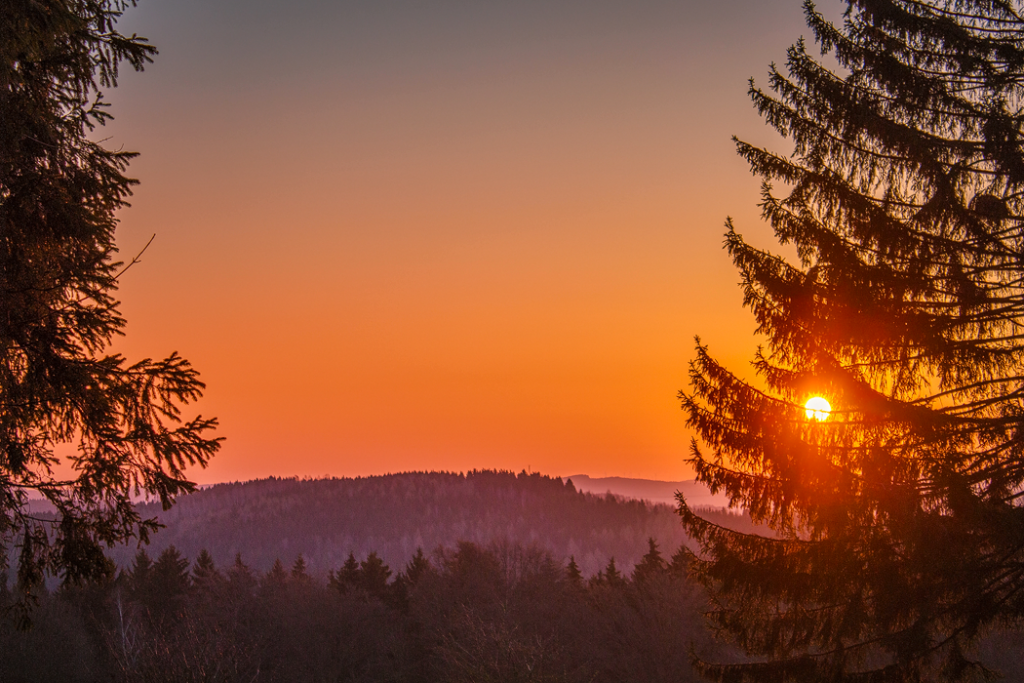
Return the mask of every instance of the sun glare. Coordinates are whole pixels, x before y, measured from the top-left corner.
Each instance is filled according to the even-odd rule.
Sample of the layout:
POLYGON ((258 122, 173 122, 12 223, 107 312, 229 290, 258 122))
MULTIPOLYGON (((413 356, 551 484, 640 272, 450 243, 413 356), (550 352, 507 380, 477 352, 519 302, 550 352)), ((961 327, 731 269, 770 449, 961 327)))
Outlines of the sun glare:
POLYGON ((827 419, 831 410, 831 406, 827 400, 820 396, 816 396, 809 399, 805 404, 805 414, 808 419, 814 419, 819 421, 823 421, 827 419))

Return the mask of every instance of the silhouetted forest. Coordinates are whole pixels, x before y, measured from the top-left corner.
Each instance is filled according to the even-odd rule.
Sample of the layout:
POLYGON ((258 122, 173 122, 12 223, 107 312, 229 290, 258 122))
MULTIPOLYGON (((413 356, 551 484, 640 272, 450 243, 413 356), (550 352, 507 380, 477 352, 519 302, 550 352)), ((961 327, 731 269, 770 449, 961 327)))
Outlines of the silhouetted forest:
MULTIPOLYGON (((277 560, 267 572, 254 571, 241 556, 222 568, 204 551, 192 563, 171 545, 154 559, 140 550, 129 567, 101 585, 41 594, 31 630, 19 631, 7 620, 0 627, 0 653, 4 683, 41 680, 150 682, 213 681, 696 681, 687 659, 692 647, 706 654, 711 643, 701 624, 704 600, 685 576, 685 553, 666 560, 651 540, 646 555, 630 575, 618 568, 612 558, 594 577, 584 578, 573 560, 563 565, 541 550, 503 541, 484 546, 466 541, 428 555, 418 552, 395 572, 375 552, 358 561, 353 554, 324 580, 311 575, 302 555, 286 566, 277 560)), ((6 590, 0 598, 7 605, 13 596, 6 590)))
MULTIPOLYGON (((674 508, 611 496, 580 492, 568 481, 535 473, 486 470, 465 473, 419 472, 367 477, 306 480, 275 478, 214 486, 182 498, 166 513, 156 504, 139 506, 143 518, 155 517, 167 526, 154 536, 149 551, 155 555, 172 544, 190 558, 207 548, 218 564, 230 563, 239 552, 253 568, 266 572, 277 558, 293 558, 302 553, 311 572, 324 574, 344 562, 350 552, 361 558, 373 551, 393 567, 405 563, 418 547, 428 550, 466 540, 483 545, 502 540, 540 548, 560 562, 573 555, 585 575, 595 574, 612 557, 628 572, 647 550, 647 538, 653 538, 663 547, 676 549, 687 540, 674 508)), ((716 520, 732 526, 750 524, 741 515, 715 512, 716 520)), ((116 550, 112 556, 122 567, 133 559, 135 545, 116 550)))

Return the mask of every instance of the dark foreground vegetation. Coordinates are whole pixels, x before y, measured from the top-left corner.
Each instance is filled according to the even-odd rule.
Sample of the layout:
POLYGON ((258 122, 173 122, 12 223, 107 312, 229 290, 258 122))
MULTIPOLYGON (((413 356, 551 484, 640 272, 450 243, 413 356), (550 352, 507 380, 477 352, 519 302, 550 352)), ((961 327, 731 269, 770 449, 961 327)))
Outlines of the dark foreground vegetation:
MULTIPOLYGON (((692 648, 709 656, 710 640, 702 626, 703 596, 685 577, 686 552, 665 559, 651 540, 646 554, 629 575, 621 571, 610 557, 604 569, 591 577, 582 576, 574 560, 564 564, 539 550, 507 542, 481 546, 467 541, 428 555, 418 552, 396 572, 373 552, 358 562, 354 555, 327 576, 312 575, 300 555, 288 567, 277 561, 265 574, 249 568, 240 557, 220 568, 204 550, 191 562, 171 546, 154 559, 140 550, 130 566, 102 584, 41 594, 30 631, 18 630, 8 619, 0 623, 0 679, 7 683, 26 681, 210 682, 251 681, 446 681, 458 682, 515 681, 645 682, 697 680, 688 661, 692 648)), ((9 605, 13 596, 5 588, 0 600, 9 605)))

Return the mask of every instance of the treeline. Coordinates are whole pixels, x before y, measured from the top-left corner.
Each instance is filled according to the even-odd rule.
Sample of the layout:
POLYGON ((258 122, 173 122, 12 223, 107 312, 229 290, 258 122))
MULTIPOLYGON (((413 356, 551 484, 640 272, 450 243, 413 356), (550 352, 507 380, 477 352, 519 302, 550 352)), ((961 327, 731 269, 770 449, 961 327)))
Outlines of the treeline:
MULTIPOLYGON (((276 558, 303 555, 311 571, 325 572, 340 565, 350 552, 362 558, 375 551, 386 563, 400 567, 419 547, 431 549, 467 540, 484 546, 499 538, 543 549, 560 561, 572 555, 587 576, 598 572, 612 555, 628 571, 646 551, 646 539, 652 537, 663 547, 677 548, 687 540, 673 507, 578 491, 570 481, 533 473, 484 470, 465 473, 417 472, 358 478, 305 479, 270 479, 218 485, 182 498, 166 513, 157 505, 141 506, 143 517, 154 517, 167 526, 152 539, 151 553, 155 555, 172 544, 188 557, 196 557, 201 549, 208 548, 217 562, 226 565, 240 552, 254 568, 267 572, 276 558)), ((121 567, 131 562, 137 547, 121 547, 112 556, 121 567)), ((716 521, 728 524, 747 523, 742 516, 715 511, 716 521)))
MULTIPOLYGON (((645 682, 698 680, 689 663, 691 652, 709 654, 711 642, 702 624, 704 597, 686 578, 686 552, 664 557, 653 539, 648 540, 647 551, 631 572, 623 572, 611 557, 595 575, 585 576, 574 558, 563 564, 542 550, 507 541, 483 546, 469 541, 426 555, 419 550, 397 571, 372 552, 359 559, 353 554, 324 577, 312 573, 301 554, 288 567, 278 560, 264 573, 253 569, 238 556, 223 568, 204 550, 191 562, 172 545, 154 559, 142 549, 128 566, 101 584, 41 594, 28 631, 17 629, 9 619, 0 620, 0 679, 7 683, 44 680, 140 682, 366 681, 479 683, 484 681, 645 682)), ((14 600, 4 580, 0 600, 6 608, 14 600)))

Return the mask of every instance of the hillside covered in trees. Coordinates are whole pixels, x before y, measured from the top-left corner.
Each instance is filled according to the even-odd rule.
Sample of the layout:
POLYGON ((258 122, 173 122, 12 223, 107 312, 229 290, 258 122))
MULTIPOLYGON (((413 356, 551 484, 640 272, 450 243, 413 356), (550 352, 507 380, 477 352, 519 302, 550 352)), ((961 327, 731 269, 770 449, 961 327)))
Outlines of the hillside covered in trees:
MULTIPOLYGON (((312 573, 322 574, 341 565, 350 553, 363 560, 372 551, 392 566, 400 566, 420 548, 427 552, 462 541, 486 545, 497 540, 543 549, 561 563, 574 556, 585 576, 593 575, 613 557, 628 572, 647 550, 648 537, 673 553, 686 539, 673 507, 613 496, 579 492, 571 481, 527 472, 473 471, 467 473, 419 472, 368 477, 306 480, 276 478, 214 486, 182 498, 166 513, 157 503, 139 506, 143 518, 156 517, 165 527, 152 537, 149 552, 155 556, 172 544, 189 558, 206 548, 218 564, 230 563, 239 552, 252 567, 266 572, 278 558, 288 564, 301 553, 312 573)), ((132 545, 115 550, 112 558, 124 568, 138 549, 132 545)), ((745 524, 742 516, 717 511, 715 518, 729 525, 745 524)))
MULTIPOLYGON (((671 507, 578 491, 571 482, 535 474, 485 471, 465 474, 417 473, 356 479, 268 480, 216 486, 184 498, 169 514, 144 504, 143 516, 159 514, 166 526, 142 549, 121 547, 118 569, 111 563, 106 580, 85 585, 35 589, 32 612, 20 612, 15 584, 0 573, 0 682, 15 683, 41 680, 139 682, 331 681, 408 682, 548 681, 601 683, 698 682, 690 656, 740 662, 736 652, 714 641, 704 622, 711 603, 689 574, 692 558, 671 507), (393 558, 414 543, 419 544, 403 557, 393 558)), ((981 658, 1014 681, 1024 659, 1018 633, 995 633, 981 643, 981 658)), ((748 518, 711 510, 717 522, 751 530, 748 518)))

